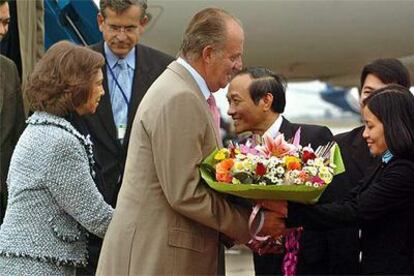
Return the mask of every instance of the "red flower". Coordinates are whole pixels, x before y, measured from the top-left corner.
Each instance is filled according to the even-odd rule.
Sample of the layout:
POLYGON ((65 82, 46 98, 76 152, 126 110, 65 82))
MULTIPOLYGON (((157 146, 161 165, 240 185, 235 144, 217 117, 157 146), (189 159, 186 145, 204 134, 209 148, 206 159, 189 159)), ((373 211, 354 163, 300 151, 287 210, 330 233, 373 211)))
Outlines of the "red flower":
POLYGON ((235 158, 236 154, 236 150, 235 147, 231 147, 230 150, 230 158, 235 158))
POLYGON ((316 156, 314 152, 308 151, 304 151, 303 154, 302 159, 304 163, 307 163, 308 160, 312 160, 316 158, 316 156))
POLYGON ((258 164, 257 162, 255 173, 256 171, 256 175, 261 176, 263 176, 266 172, 267 170, 265 166, 263 166, 265 165, 259 162, 258 164))

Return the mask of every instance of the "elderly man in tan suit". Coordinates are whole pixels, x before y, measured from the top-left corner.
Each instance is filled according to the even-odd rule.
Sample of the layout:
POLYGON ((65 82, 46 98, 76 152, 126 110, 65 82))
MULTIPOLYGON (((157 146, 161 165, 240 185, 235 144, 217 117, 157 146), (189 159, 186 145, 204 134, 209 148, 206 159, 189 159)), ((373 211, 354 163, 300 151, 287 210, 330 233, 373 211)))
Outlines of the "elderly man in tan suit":
POLYGON ((226 201, 225 197, 211 190, 201 181, 198 168, 203 159, 221 144, 218 131, 217 118, 217 109, 211 93, 225 87, 235 72, 241 69, 244 35, 242 28, 238 20, 222 9, 209 8, 199 12, 194 16, 186 30, 178 59, 170 64, 164 72, 149 89, 138 109, 132 129, 123 182, 119 193, 117 209, 105 237, 97 270, 97 275, 204 275, 217 273, 219 237, 220 232, 240 243, 246 243, 249 239, 247 220, 250 211, 226 201))

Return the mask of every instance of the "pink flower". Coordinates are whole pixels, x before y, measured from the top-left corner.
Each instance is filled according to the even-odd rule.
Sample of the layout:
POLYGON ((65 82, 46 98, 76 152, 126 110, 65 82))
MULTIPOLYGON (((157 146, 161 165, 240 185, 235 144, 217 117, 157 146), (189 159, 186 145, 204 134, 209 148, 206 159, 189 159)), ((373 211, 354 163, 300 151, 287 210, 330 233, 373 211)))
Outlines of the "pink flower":
POLYGON ((240 145, 239 148, 240 152, 243 154, 248 155, 246 154, 250 153, 254 155, 257 155, 258 153, 259 152, 255 149, 250 147, 251 146, 244 145, 240 145))
POLYGON ((319 186, 322 186, 326 183, 318 176, 314 176, 311 178, 311 182, 314 183, 319 184, 319 186))
POLYGON ((264 141, 264 146, 260 147, 260 151, 266 155, 264 156, 274 156, 279 157, 292 153, 296 150, 296 146, 285 141, 284 134, 278 134, 274 140, 270 135, 266 135, 263 137, 264 141))

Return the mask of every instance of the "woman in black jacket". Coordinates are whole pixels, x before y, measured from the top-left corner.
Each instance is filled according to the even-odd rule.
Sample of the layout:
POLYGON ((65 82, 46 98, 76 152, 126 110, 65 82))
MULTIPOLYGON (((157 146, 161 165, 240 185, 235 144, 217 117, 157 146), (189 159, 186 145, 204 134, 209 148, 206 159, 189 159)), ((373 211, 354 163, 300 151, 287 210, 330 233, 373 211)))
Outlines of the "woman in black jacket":
POLYGON ((318 204, 311 206, 289 203, 287 223, 288 227, 301 226, 305 229, 324 229, 341 227, 354 224, 359 224, 362 234, 360 239, 362 255, 360 271, 363 274, 414 274, 414 177, 414 97, 407 88, 396 85, 390 85, 377 91, 364 100, 363 115, 365 126, 363 135, 372 155, 381 157, 382 161, 372 174, 366 176, 362 184, 354 189, 343 201, 326 204, 318 204))

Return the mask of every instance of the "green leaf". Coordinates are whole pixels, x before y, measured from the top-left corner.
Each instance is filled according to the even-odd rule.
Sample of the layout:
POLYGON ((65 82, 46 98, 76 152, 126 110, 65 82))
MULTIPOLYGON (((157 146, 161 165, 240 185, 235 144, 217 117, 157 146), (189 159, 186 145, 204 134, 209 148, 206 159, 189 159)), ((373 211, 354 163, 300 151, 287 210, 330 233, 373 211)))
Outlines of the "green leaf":
POLYGON ((245 184, 247 183, 251 183, 253 182, 253 178, 252 175, 249 174, 244 172, 239 172, 241 173, 237 173, 232 176, 236 178, 241 182, 245 184))
POLYGON ((345 172, 345 168, 342 157, 341 153, 340 148, 337 143, 331 149, 331 155, 330 153, 331 163, 333 163, 337 166, 336 167, 334 170, 334 175, 337 175, 342 173, 345 172))

